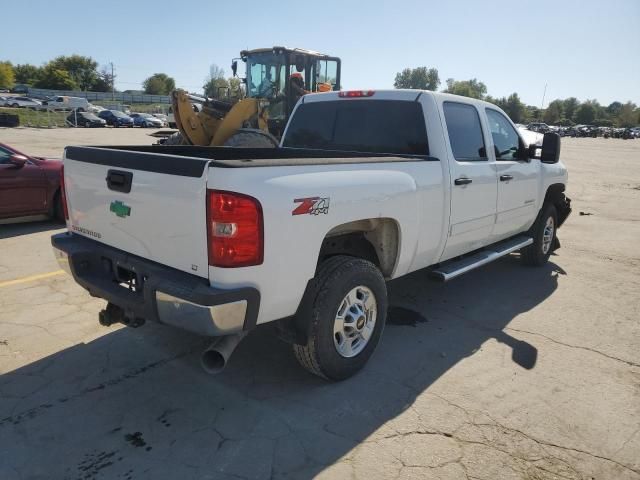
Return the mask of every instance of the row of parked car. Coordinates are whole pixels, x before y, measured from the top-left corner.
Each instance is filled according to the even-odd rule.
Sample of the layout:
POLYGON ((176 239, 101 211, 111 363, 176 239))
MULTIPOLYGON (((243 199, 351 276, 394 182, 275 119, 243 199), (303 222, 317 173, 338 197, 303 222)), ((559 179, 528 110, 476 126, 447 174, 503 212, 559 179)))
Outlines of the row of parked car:
POLYGON ((602 127, 591 125, 578 125, 569 127, 551 126, 545 123, 535 122, 522 127, 532 131, 542 133, 553 132, 557 133, 561 136, 576 137, 583 137, 598 138, 596 137, 631 139, 640 138, 640 127, 624 128, 602 127))
POLYGON ((97 113, 76 111, 71 113, 67 118, 67 122, 72 126, 77 127, 103 127, 109 125, 115 127, 131 127, 154 128, 161 128, 168 125, 168 121, 166 116, 162 114, 136 113, 127 113, 117 110, 103 109, 97 113))
POLYGON ((66 120, 73 127, 103 127, 108 125, 116 127, 131 127, 160 128, 168 126, 169 120, 167 116, 163 114, 135 113, 113 109, 109 109, 89 103, 86 98, 61 96, 42 100, 26 96, 4 97, 0 96, 0 106, 16 108, 28 108, 34 110, 71 111, 66 120))

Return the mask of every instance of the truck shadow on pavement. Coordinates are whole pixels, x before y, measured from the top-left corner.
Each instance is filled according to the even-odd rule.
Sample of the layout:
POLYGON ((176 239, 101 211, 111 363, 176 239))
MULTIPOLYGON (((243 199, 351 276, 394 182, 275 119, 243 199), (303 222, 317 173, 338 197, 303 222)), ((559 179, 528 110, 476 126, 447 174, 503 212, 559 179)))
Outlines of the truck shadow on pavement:
POLYGON ((64 222, 60 222, 51 220, 45 220, 43 221, 39 221, 24 223, 18 223, 0 224, 0 239, 5 239, 19 236, 65 228, 64 222))
POLYGON ((367 367, 354 378, 340 383, 328 383, 301 370, 289 349, 264 326, 248 336, 235 352, 227 369, 218 377, 209 377, 199 366, 200 353, 206 341, 164 326, 148 325, 138 330, 120 328, 86 344, 79 344, 3 375, 0 381, 0 477, 6 480, 14 478, 84 478, 223 479, 312 478, 376 435, 396 435, 395 418, 411 409, 443 375, 455 375, 455 365, 479 352, 492 339, 512 347, 512 359, 521 366, 508 365, 493 377, 510 381, 513 367, 525 374, 536 366, 537 348, 503 331, 515 317, 539 305, 556 290, 558 276, 566 273, 553 263, 537 269, 521 268, 516 257, 510 257, 446 284, 433 283, 424 270, 390 283, 390 303, 418 313, 427 321, 387 326, 380 345, 367 367))

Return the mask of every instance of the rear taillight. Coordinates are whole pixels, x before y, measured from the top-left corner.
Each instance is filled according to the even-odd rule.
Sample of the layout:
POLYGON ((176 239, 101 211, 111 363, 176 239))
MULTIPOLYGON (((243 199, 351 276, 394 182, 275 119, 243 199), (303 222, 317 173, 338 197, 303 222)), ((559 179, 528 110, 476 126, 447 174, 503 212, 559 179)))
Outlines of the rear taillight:
POLYGON ((60 173, 60 193, 63 212, 65 220, 66 221, 70 220, 69 219, 67 201, 65 185, 64 172, 64 165, 62 165, 60 173))
POLYGON ((209 265, 219 267, 238 267, 263 264, 263 218, 262 209, 259 201, 252 197, 232 192, 207 190, 207 217, 209 265))
POLYGON ((372 97, 375 93, 375 91, 371 90, 356 90, 354 91, 340 91, 339 93, 339 97, 344 98, 372 97))

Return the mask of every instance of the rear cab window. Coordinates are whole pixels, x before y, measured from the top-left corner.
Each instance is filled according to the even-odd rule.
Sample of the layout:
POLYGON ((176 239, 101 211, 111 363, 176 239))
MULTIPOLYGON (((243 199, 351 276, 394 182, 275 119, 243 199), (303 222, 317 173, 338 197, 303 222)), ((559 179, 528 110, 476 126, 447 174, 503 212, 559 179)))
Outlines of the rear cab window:
POLYGON ((443 103, 443 108, 447 130, 452 152, 456 161, 488 161, 479 114, 477 110, 473 105, 456 102, 447 101, 443 103))
POLYGON ((283 143, 284 147, 348 151, 356 152, 422 155, 429 155, 426 127, 422 105, 417 101, 359 99, 357 100, 339 100, 304 103, 298 106, 287 129, 283 143))

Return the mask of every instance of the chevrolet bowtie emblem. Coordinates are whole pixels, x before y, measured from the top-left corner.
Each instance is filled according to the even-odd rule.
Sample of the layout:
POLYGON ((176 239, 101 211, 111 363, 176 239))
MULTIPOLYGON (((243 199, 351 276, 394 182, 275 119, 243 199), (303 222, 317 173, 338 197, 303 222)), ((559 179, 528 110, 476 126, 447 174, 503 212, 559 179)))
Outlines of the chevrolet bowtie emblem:
POLYGON ((129 216, 131 212, 131 208, 120 201, 113 201, 110 205, 110 211, 114 213, 119 217, 123 218, 129 216))

